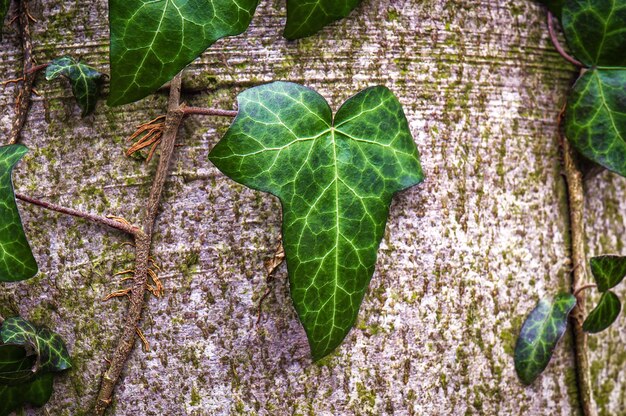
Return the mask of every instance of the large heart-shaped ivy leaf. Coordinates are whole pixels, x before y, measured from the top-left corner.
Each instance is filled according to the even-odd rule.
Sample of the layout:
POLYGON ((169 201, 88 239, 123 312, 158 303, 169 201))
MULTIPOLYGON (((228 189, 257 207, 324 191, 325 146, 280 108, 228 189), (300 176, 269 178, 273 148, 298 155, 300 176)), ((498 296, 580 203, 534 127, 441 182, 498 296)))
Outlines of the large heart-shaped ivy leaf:
POLYGON ((32 378, 35 374, 35 363, 37 358, 35 354, 30 354, 26 346, 15 344, 0 344, 0 384, 6 384, 11 385, 23 383, 32 378))
POLYGON ((14 166, 28 150, 25 146, 21 145, 0 146, 0 217, 2 221, 0 228, 0 281, 5 282, 24 280, 33 277, 39 270, 24 232, 14 195, 11 173, 14 166))
POLYGON ((53 60, 46 69, 46 80, 52 80, 62 76, 66 77, 69 81, 72 87, 72 91, 82 112, 82 116, 86 116, 95 109, 100 90, 103 74, 91 67, 68 56, 64 56, 53 60))
POLYGON ((11 0, 0 0, 0 41, 2 40, 2 36, 4 21, 9 9, 10 4, 11 0))
POLYGON ((583 63, 591 67, 595 66, 606 67, 626 67, 626 1, 622 0, 565 0, 562 12, 562 23, 565 34, 573 54, 583 63))
POLYGON ((280 199, 283 207, 283 240, 290 279, 291 295, 297 312, 306 331, 314 360, 320 359, 339 345, 355 322, 362 299, 374 270, 378 246, 382 238, 390 204, 393 194, 421 182, 424 178, 417 149, 413 141, 402 107, 391 91, 381 86, 366 89, 345 102, 333 119, 331 110, 325 99, 312 90, 294 83, 276 82, 244 91, 238 96, 239 112, 229 130, 210 154, 210 160, 223 172, 236 181, 255 189, 272 193, 280 199))
POLYGON ((583 324, 583 330, 590 333, 597 333, 602 331, 609 327, 617 318, 621 310, 621 303, 618 297, 612 291, 608 291, 603 293, 597 306, 589 314, 583 324))
POLYGON ((21 384, 13 386, 0 384, 0 416, 6 416, 28 403, 35 406, 42 406, 48 401, 51 396, 53 388, 53 373, 44 373, 36 377, 31 381, 21 384))
POLYGON ((111 81, 108 105, 120 105, 141 99, 156 90, 169 80, 211 45, 222 37, 240 34, 248 27, 259 0, 109 0, 111 81))
POLYGON ((62 371, 71 367, 70 358, 64 342, 61 337, 57 334, 44 327, 38 328, 28 321, 20 317, 12 317, 5 320, 0 328, 0 340, 4 343, 8 343, 32 346, 38 356, 37 367, 37 371, 62 371))
POLYGON ((342 18, 347 16, 362 0, 287 0, 287 20, 284 32, 284 36, 288 39, 295 39, 305 37, 313 34, 328 24, 342 18))
POLYGON ((568 293, 560 293, 553 300, 545 298, 541 300, 528 316, 523 325, 515 347, 514 359, 516 372, 523 383, 529 385, 541 374, 548 364, 555 348, 566 329, 568 316, 576 304, 576 298, 568 293))
POLYGON ((576 149, 589 159, 625 177, 626 174, 626 69, 596 70, 587 70, 576 82, 571 92, 567 105, 565 119, 565 130, 566 136, 576 149))
POLYGON ((605 292, 614 287, 621 282, 626 275, 626 257, 614 255, 605 255, 591 258, 590 262, 591 270, 597 285, 598 291, 605 292))

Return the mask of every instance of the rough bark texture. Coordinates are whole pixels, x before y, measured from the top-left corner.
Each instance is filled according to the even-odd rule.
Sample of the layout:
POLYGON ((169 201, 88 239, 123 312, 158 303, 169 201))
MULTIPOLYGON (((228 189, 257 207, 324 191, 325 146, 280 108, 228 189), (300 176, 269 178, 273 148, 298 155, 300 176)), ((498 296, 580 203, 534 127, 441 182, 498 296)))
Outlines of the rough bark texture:
MULTIPOLYGON (((278 79, 300 82, 319 90, 337 108, 347 97, 372 84, 386 84, 404 105, 428 177, 425 183, 395 198, 375 273, 357 324, 337 353, 312 365, 304 333, 291 306, 284 265, 264 305, 261 324, 256 324, 256 304, 266 289, 263 261, 271 257, 280 233, 280 205, 275 198, 243 188, 222 176, 207 160, 207 152, 227 127, 229 119, 192 116, 184 124, 155 230, 155 252, 167 294, 161 299, 149 298, 142 328, 152 347, 146 354, 137 343, 108 414, 123 415, 292 415, 403 415, 528 414, 573 415, 578 411, 571 337, 567 335, 547 370, 531 387, 520 386, 513 368, 512 351, 523 317, 541 296, 568 289, 570 267, 567 198, 559 160, 556 118, 574 71, 551 47, 545 25, 545 10, 528 1, 468 0, 366 0, 350 17, 301 42, 287 42, 280 37, 285 18, 284 1, 263 0, 246 34, 219 42, 194 63, 183 85, 204 90, 183 96, 189 105, 233 108, 237 93, 252 85, 278 79)), ((100 301, 106 294, 123 286, 112 274, 133 264, 126 235, 21 203, 23 219, 42 271, 35 280, 0 287, 0 314, 15 312, 54 328, 68 340, 75 369, 56 379, 56 392, 45 409, 54 416, 87 414, 94 404, 101 373, 118 340, 128 302, 124 300, 100 301)), ((22 136, 31 151, 15 172, 16 188, 22 193, 88 211, 125 216, 133 223, 146 200, 155 166, 122 156, 133 127, 165 111, 166 97, 162 94, 122 108, 107 108, 102 102, 93 116, 81 119, 68 87, 61 82, 45 83, 39 76, 31 112, 22 136)), ((107 71, 108 37, 106 1, 44 2, 32 0, 34 56, 38 63, 69 53, 107 71)), ((607 172, 587 180, 586 211, 589 255, 624 251, 626 181, 607 172)), ((600 415, 615 415, 626 410, 626 320, 621 316, 613 329, 590 338, 592 377, 600 415)), ((20 42, 9 26, 0 50, 0 75, 6 79, 21 73, 20 42)), ((0 135, 8 138, 13 112, 14 86, 0 90, 0 135)))

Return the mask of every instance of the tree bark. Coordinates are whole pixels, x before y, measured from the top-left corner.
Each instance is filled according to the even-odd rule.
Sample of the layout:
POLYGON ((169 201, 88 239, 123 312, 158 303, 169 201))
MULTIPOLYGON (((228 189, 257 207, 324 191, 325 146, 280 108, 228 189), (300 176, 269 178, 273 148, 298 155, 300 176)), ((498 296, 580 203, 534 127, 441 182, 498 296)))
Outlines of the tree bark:
MULTIPOLYGON (((579 411, 571 334, 564 338, 544 374, 530 387, 521 386, 514 372, 512 353, 523 318, 541 297, 568 289, 570 269, 568 203, 559 157, 557 117, 575 70, 556 53, 549 40, 543 8, 529 1, 415 0, 366 0, 348 17, 310 38, 291 43, 280 37, 285 19, 284 2, 262 0, 250 29, 242 35, 219 41, 194 62, 183 79, 183 101, 192 106, 234 109, 236 94, 251 86, 278 79, 299 82, 318 90, 336 110, 347 98, 369 85, 386 84, 402 102, 422 158, 427 181, 395 197, 373 278, 356 326, 338 350, 320 363, 311 363, 306 338, 289 300, 285 266, 279 269, 257 325, 257 303, 266 291, 264 261, 272 257, 280 235, 280 203, 271 196, 246 189, 220 174, 208 161, 206 154, 228 127, 229 119, 191 116, 183 122, 153 239, 154 256, 162 269, 165 297, 148 297, 141 327, 152 349, 143 353, 138 341, 117 387, 110 415, 288 415, 295 414, 336 415, 573 415, 579 411)), ((42 271, 36 279, 0 286, 0 315, 18 314, 56 329, 67 341, 75 367, 56 378, 54 395, 45 408, 52 415, 84 415, 93 409, 102 374, 120 336, 128 303, 123 299, 100 302, 105 295, 124 286, 113 274, 134 264, 126 234, 20 203, 24 225, 42 271)), ((31 150, 14 172, 15 189, 30 196, 101 215, 114 214, 137 224, 157 165, 123 156, 134 127, 166 111, 167 96, 163 92, 131 105, 109 108, 101 101, 94 115, 82 119, 67 84, 37 77, 31 109, 21 139, 31 150)), ((108 72, 107 1, 46 2, 32 0, 28 5, 37 22, 31 25, 35 59, 39 64, 68 53, 108 72)), ((626 180, 606 172, 586 180, 586 222, 588 254, 624 253, 626 180)), ((594 395, 600 415, 619 414, 626 409, 626 320, 622 315, 612 329, 589 338, 594 395)), ((21 47, 17 32, 7 22, 0 50, 0 75, 6 79, 21 75, 21 47)), ((0 135, 8 137, 14 112, 15 85, 0 88, 0 135)))

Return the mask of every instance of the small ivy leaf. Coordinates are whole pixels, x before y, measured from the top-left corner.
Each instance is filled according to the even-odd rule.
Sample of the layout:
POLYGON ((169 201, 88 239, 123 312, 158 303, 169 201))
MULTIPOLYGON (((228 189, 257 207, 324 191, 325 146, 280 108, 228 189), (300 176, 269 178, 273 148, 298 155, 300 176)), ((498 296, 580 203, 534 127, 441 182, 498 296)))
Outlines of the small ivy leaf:
POLYGON ((330 23, 345 17, 362 1, 360 0, 314 0, 310 1, 294 0, 287 0, 287 20, 284 32, 284 37, 291 40, 312 35, 330 23))
POLYGON ((34 369, 36 360, 36 355, 30 354, 25 346, 14 344, 0 344, 0 384, 4 384, 13 385, 23 383, 34 377, 35 373, 34 369))
POLYGON ((536 0, 540 3, 546 6, 555 17, 559 19, 561 18, 562 11, 563 5, 565 0, 536 0))
POLYGON ((37 369, 40 371, 62 371, 71 368, 70 358, 64 342, 60 336, 46 328, 38 328, 28 321, 20 317, 12 317, 5 320, 0 328, 0 340, 5 343, 10 343, 24 345, 29 345, 33 347, 38 356, 37 369))
POLYGON ((51 397, 53 389, 53 376, 51 372, 39 375, 31 381, 15 386, 4 385, 0 384, 0 416, 6 416, 26 404, 30 404, 36 406, 43 406, 51 397))
POLYGON ((626 1, 622 0, 565 0, 563 5, 562 20, 563 29, 569 45, 574 55, 583 63, 591 67, 597 66, 606 67, 626 67, 626 11, 626 1))
POLYGON ((259 0, 176 0, 158 1, 124 0, 109 0, 110 39, 110 63, 111 69, 110 92, 107 104, 114 106, 129 103, 145 97, 158 89, 219 39, 228 36, 238 35, 247 29, 259 0))
POLYGON ((0 42, 2 39, 2 31, 4 23, 5 18, 8 12, 10 6, 11 0, 0 0, 0 42))
POLYGON ((103 74, 91 67, 75 60, 71 57, 65 56, 54 59, 46 69, 46 80, 52 80, 62 76, 66 77, 69 81, 72 87, 73 94, 78 104, 82 111, 82 116, 86 116, 95 110, 98 97, 99 97, 103 74))
POLYGON ((530 312, 523 325, 515 347, 514 359, 516 372, 523 383, 529 385, 541 374, 548 364, 555 348, 566 328, 568 316, 576 304, 576 299, 573 295, 566 293, 560 293, 552 300, 545 298, 540 300, 537 306, 530 312))
POLYGON ((614 255, 605 255, 591 258, 590 262, 591 270, 597 285, 598 291, 605 292, 614 287, 621 282, 626 275, 626 257, 614 255))
POLYGON ((28 150, 24 145, 9 145, 0 147, 0 218, 2 218, 2 227, 0 227, 0 282, 7 282, 19 281, 31 278, 38 272, 38 268, 25 234, 15 199, 11 175, 13 168, 28 150))
POLYGON ((591 333, 597 333, 602 331, 609 327, 617 318, 621 310, 621 303, 618 297, 611 291, 608 291, 603 293, 598 304, 588 315, 583 324, 583 331, 591 333))
POLYGON ((280 199, 283 209, 283 242, 289 274, 291 295, 296 310, 307 334, 313 357, 316 361, 328 354, 341 343, 354 324, 362 300, 375 267, 378 246, 382 238, 392 196, 397 192, 417 184, 424 179, 417 150, 400 103, 390 90, 381 86, 366 89, 346 101, 333 118, 329 104, 313 90, 293 83, 275 82, 246 90, 238 96, 238 114, 227 133, 211 152, 208 158, 223 172, 236 181, 255 189, 272 193, 280 199))
POLYGON ((574 147, 587 158, 622 176, 626 176, 626 101, 623 94, 626 89, 626 69, 602 70, 587 70, 578 80, 573 87, 568 100, 565 117, 565 134, 574 147))

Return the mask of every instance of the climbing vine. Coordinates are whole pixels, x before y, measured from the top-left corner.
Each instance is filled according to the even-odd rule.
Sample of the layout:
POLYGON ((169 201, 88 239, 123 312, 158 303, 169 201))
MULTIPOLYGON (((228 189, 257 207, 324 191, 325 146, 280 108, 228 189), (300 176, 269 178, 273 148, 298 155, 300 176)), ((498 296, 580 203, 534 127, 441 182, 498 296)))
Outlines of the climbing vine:
POLYGON ((541 299, 538 305, 526 318, 515 348, 515 367, 522 382, 530 385, 547 366, 557 344, 570 319, 575 339, 576 362, 582 409, 587 416, 596 414, 592 396, 587 349, 587 333, 596 333, 607 329, 617 318, 621 310, 621 301, 610 289, 620 283, 626 274, 626 257, 607 255, 591 258, 590 267, 595 284, 588 282, 585 248, 583 206, 584 202, 583 175, 581 168, 581 158, 587 159, 622 176, 626 175, 626 0, 565 0, 561 1, 541 1, 548 6, 548 30, 556 48, 563 57, 579 69, 579 76, 570 91, 559 122, 565 175, 568 184, 573 265, 571 293, 561 293, 552 299, 541 299), (596 287, 602 294, 598 303, 585 317, 585 290, 596 287), (558 16, 573 57, 569 55, 558 41, 553 16, 558 16))
MULTIPOLYGON (((24 52, 23 76, 13 81, 21 84, 10 144, 0 148, 0 211, 9 221, 0 230, 0 245, 3 255, 0 264, 0 281, 11 282, 31 278, 39 271, 20 221, 16 198, 60 213, 71 215, 127 233, 134 241, 135 267, 122 273, 128 274, 132 286, 111 292, 105 299, 129 296, 129 308, 119 343, 104 374, 95 407, 95 414, 103 414, 112 400, 114 389, 138 335, 148 349, 148 343, 139 326, 146 290, 158 298, 164 293, 151 252, 151 244, 161 197, 180 126, 186 116, 197 115, 236 117, 229 130, 208 157, 224 174, 252 188, 275 194, 282 202, 284 220, 282 237, 294 306, 305 329, 314 361, 328 355, 340 344, 354 324, 362 300, 374 270, 378 247, 382 238, 393 195, 424 180, 417 149, 400 103, 390 90, 382 86, 365 89, 345 102, 333 117, 329 104, 317 93, 299 84, 277 82, 248 89, 239 96, 237 110, 195 108, 181 103, 181 71, 219 38, 243 33, 251 21, 258 0, 231 0, 150 2, 111 0, 109 13, 111 34, 108 105, 119 105, 142 99, 168 82, 169 96, 167 114, 139 126, 127 155, 149 147, 148 163, 159 147, 160 153, 157 168, 139 226, 117 216, 102 217, 14 193, 11 178, 12 169, 28 149, 17 142, 26 118, 35 75, 44 68, 47 81, 64 76, 69 82, 83 117, 94 111, 103 84, 109 77, 81 61, 65 55, 43 65, 34 65, 26 0, 20 0, 17 9, 24 52)), ((46 329, 38 329, 20 317, 8 317, 0 330, 0 398, 8 405, 0 410, 0 416, 26 403, 42 406, 53 392, 49 372, 69 369, 69 355, 61 339, 46 329)), ((349 14, 359 0, 301 2, 288 0, 285 35, 289 40, 311 35, 327 24, 349 14)))

